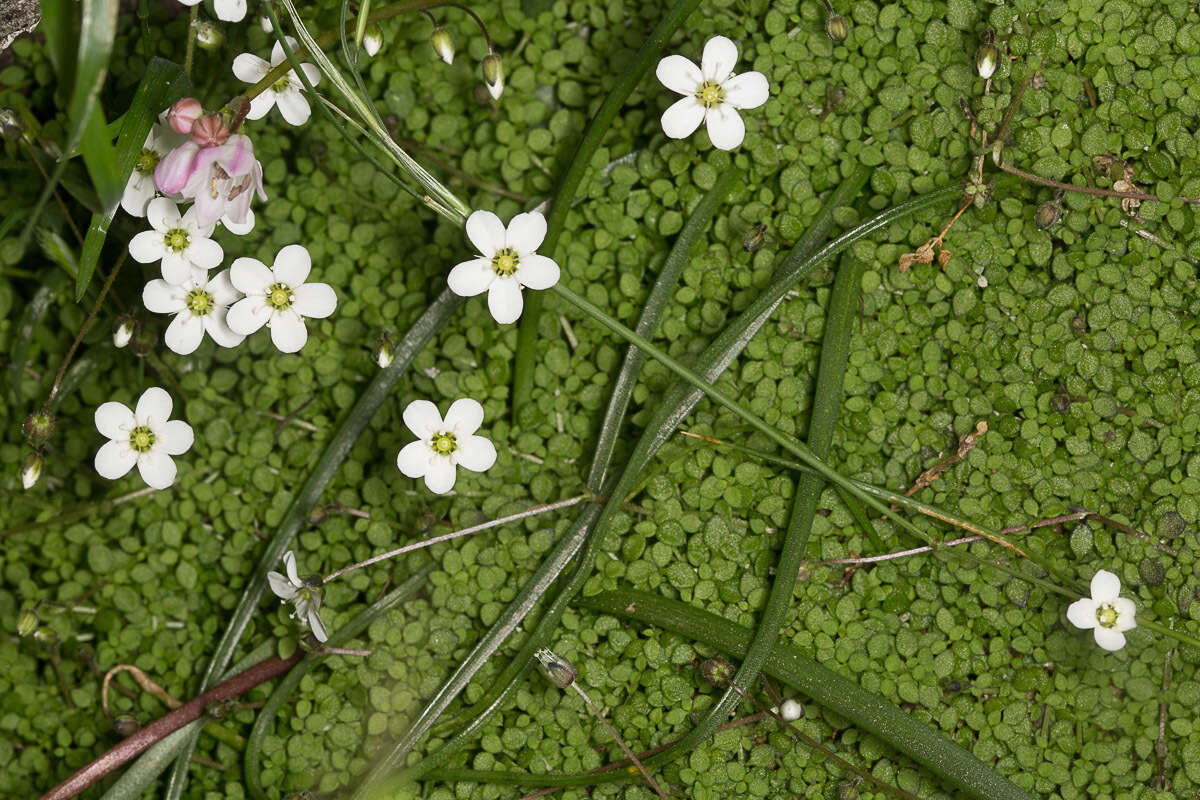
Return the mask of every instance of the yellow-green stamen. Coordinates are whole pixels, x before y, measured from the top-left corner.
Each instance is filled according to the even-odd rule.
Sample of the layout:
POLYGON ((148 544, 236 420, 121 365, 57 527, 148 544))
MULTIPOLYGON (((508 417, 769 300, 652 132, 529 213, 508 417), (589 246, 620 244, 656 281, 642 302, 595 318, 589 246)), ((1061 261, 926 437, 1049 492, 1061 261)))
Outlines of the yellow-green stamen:
POLYGON ((153 431, 148 426, 138 426, 131 430, 129 442, 131 449, 138 453, 144 453, 149 451, 155 443, 156 437, 153 431))
POLYGON ((510 277, 516 272, 519 264, 519 258, 516 252, 510 248, 502 248, 496 252, 491 261, 491 266, 496 275, 500 277, 510 277))
POLYGON ((457 448, 457 444, 455 434, 448 432, 440 432, 433 435, 431 439, 430 445, 435 454, 442 456, 450 456, 457 448))
POLYGON ((710 80, 705 80, 697 90, 695 95, 697 100, 707 109, 713 108, 723 103, 725 99, 725 93, 723 87, 719 84, 710 80))
POLYGON ((265 297, 265 301, 268 306, 273 309, 279 311, 285 310, 291 306, 294 301, 294 293, 288 285, 281 283, 273 283, 267 290, 265 297))
POLYGON ((185 301, 186 306, 195 316, 204 316, 210 313, 213 309, 215 304, 213 296, 204 289, 193 289, 186 294, 185 301))
POLYGON ((142 175, 150 175, 154 170, 160 158, 159 152, 144 147, 135 163, 135 170, 142 175))
POLYGON ((1116 626, 1119 616, 1118 612, 1112 604, 1104 604, 1097 609, 1096 616, 1099 625, 1105 628, 1112 628, 1116 626))
POLYGON ((179 228, 175 228, 168 231, 164 234, 164 243, 166 247, 175 252, 181 252, 189 246, 189 237, 186 230, 179 228))

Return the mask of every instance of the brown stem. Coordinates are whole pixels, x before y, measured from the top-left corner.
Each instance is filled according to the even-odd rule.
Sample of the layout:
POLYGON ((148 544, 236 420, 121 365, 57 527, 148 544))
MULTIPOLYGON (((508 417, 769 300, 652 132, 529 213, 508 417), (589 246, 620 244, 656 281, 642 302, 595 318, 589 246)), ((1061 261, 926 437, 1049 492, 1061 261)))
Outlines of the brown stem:
MULTIPOLYGON (((1138 191, 1131 191, 1125 192, 1107 189, 1079 186, 1041 177, 1012 166, 1002 161, 997 166, 1004 171, 1031 182, 1054 188, 1096 196, 1143 200, 1158 200, 1156 195, 1138 191)), ((1188 202, 1196 202, 1198 201, 1187 198, 1181 198, 1188 202)))
POLYGON ((289 659, 273 656, 259 663, 188 702, 125 739, 90 763, 81 768, 61 783, 42 796, 41 800, 68 800, 93 785, 108 774, 168 735, 201 717, 210 703, 230 700, 263 683, 287 672, 306 656, 304 651, 298 650, 289 659))

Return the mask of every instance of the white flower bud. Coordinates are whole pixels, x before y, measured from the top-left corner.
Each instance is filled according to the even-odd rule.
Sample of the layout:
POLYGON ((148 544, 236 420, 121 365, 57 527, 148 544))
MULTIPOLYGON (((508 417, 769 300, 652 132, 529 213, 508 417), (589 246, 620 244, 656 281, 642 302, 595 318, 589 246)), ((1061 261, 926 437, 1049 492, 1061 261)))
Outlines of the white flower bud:
POLYGON ((499 100, 504 88, 504 74, 502 62, 499 55, 493 52, 483 58, 482 67, 486 87, 493 100, 499 100))
POLYGON ((113 332, 113 343, 116 348, 125 348, 129 343, 133 335, 135 327, 135 323, 133 318, 126 316, 122 316, 114 327, 113 332))
POLYGON ((431 42, 436 53, 446 64, 452 64, 455 54, 453 41, 449 32, 444 28, 438 25, 431 34, 431 42))
POLYGON ((375 345, 373 356, 373 360, 381 369, 386 368, 394 361, 395 353, 394 347, 388 334, 385 332, 380 336, 375 345))
POLYGON ((36 452, 32 452, 23 460, 21 468, 21 477, 23 488, 27 490, 31 488, 39 481, 43 471, 44 461, 41 455, 36 452))
POLYGON ((779 710, 779 715, 783 720, 791 722, 800 719, 804 714, 804 708, 800 703, 792 699, 788 699, 783 702, 779 710))
POLYGON ((998 49, 992 43, 985 43, 978 50, 976 61, 977 71, 980 77, 986 80, 990 78, 994 73, 998 65, 999 53, 998 49))
POLYGON ((221 29, 215 24, 209 21, 197 19, 193 25, 195 34, 196 42, 202 49, 211 50, 217 50, 224 42, 224 35, 221 29))
POLYGON ((381 27, 375 23, 371 23, 365 30, 361 43, 364 50, 369 57, 374 57, 381 49, 384 43, 383 32, 381 27))

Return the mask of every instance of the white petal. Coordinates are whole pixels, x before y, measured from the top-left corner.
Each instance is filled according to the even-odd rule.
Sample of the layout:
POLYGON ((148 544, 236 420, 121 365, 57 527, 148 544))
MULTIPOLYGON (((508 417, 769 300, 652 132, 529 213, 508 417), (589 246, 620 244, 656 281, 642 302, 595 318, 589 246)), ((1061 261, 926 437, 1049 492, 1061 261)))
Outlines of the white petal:
POLYGON ((121 201, 121 207, 132 216, 145 217, 149 202, 154 196, 156 191, 152 176, 144 175, 135 170, 131 175, 124 190, 121 201))
POLYGON ((661 123, 665 134, 670 138, 681 139, 690 136, 704 120, 705 114, 704 108, 694 96, 687 96, 675 102, 662 114, 661 123))
POLYGON ((124 404, 114 401, 110 401, 103 404, 96 409, 94 417, 97 430, 106 438, 114 440, 126 440, 130 431, 136 425, 134 413, 124 404))
POLYGON ((497 450, 491 441, 484 437, 475 435, 458 438, 458 448, 454 454, 458 465, 475 472, 484 472, 493 466, 497 458, 497 450))
POLYGON ((514 322, 520 317, 523 307, 523 302, 519 283, 511 278, 494 280, 488 292, 488 302, 489 310, 496 322, 506 324, 514 322))
POLYGON ((312 318, 325 318, 330 316, 336 308, 337 300, 335 292, 328 284, 320 283, 307 283, 297 287, 294 292, 294 300, 292 308, 302 316, 312 318))
POLYGON ((1067 616, 1070 622, 1077 627, 1083 629, 1095 628, 1098 622, 1096 616, 1098 605, 1090 598, 1083 598, 1074 602, 1068 607, 1067 616))
POLYGON ((172 400, 168 392, 160 387, 150 387, 144 391, 137 403, 134 414, 138 424, 156 426, 163 424, 170 418, 172 407, 172 400))
POLYGON ((436 458, 429 465, 424 477, 425 483, 428 489, 437 494, 443 494, 450 491, 453 487, 456 479, 456 469, 453 463, 447 458, 436 458))
POLYGON ((750 109, 760 107, 769 97, 769 86, 766 78, 762 73, 753 71, 731 77, 723 85, 726 102, 738 109, 750 109))
POLYGON ((546 235, 547 229, 547 223, 545 217, 540 213, 535 211, 516 215, 510 220, 506 232, 506 245, 522 256, 535 253, 542 243, 546 235))
POLYGON ((164 197, 159 197, 151 201, 147 208, 147 220, 155 230, 164 233, 179 226, 181 216, 174 201, 164 197))
POLYGON ((451 271, 447 277, 447 282, 450 289, 456 294, 463 297, 471 297, 480 294, 488 289, 496 277, 489 258, 479 258, 457 264, 451 271))
POLYGON ((156 442, 156 448, 160 447, 166 453, 173 456, 183 454, 191 448, 194 442, 194 435, 192 427, 187 423, 181 420, 170 420, 155 429, 155 433, 158 438, 156 442))
POLYGON ((164 253, 161 264, 161 274, 168 283, 182 284, 190 279, 194 270, 197 266, 184 256, 164 248, 164 253))
POLYGON ((248 297, 237 302, 228 310, 225 321, 229 328, 234 332, 243 336, 253 334, 269 321, 271 316, 271 311, 260 297, 248 297))
POLYGON ((229 348, 236 347, 245 339, 245 335, 234 332, 228 325, 227 320, 228 310, 218 308, 203 318, 204 329, 218 346, 229 348))
POLYGON ((728 104, 723 104, 707 111, 706 121, 709 137, 715 147, 722 150, 732 150, 741 144, 745 136, 745 126, 737 110, 728 104))
POLYGON ((1117 651, 1123 648, 1126 642, 1126 638, 1124 634, 1116 630, 1102 627, 1096 627, 1093 632, 1097 644, 1104 649, 1110 651, 1117 651))
POLYGON ((214 240, 206 238, 195 238, 190 241, 186 253, 188 260, 197 266, 205 270, 213 269, 221 263, 224 255, 222 247, 214 240))
POLYGON ((206 288, 212 295, 217 306, 229 306, 241 298, 240 293, 233 286, 229 276, 229 269, 220 272, 207 282, 206 288))
POLYGON ((155 231, 144 231, 137 234, 129 241, 129 254, 140 263, 152 263, 161 259, 166 252, 162 233, 155 231))
POLYGON ((164 341, 170 350, 181 355, 189 355, 197 350, 204 336, 204 328, 203 319, 189 312, 182 312, 176 314, 164 333, 164 341))
POLYGON ((294 289, 298 287, 305 282, 311 270, 311 257, 306 248, 298 244, 292 244, 282 248, 276 256, 272 269, 275 280, 283 283, 294 289))
POLYGON ((164 452, 155 449, 140 455, 137 460, 137 465, 142 479, 150 486, 156 489, 166 489, 174 483, 177 472, 177 468, 172 458, 164 452))
POLYGON ((308 337, 307 329, 300 315, 290 310, 275 313, 272 317, 269 324, 272 342, 283 353, 295 353, 302 349, 306 342, 308 337))
POLYGON ((408 444, 402 448, 397 457, 397 466, 404 475, 411 478, 418 478, 423 477, 428 469, 433 454, 425 440, 419 440, 408 444))
POLYGON ((296 594, 296 588, 290 584, 284 576, 276 572, 272 571, 267 574, 268 582, 274 594, 280 598, 284 602, 290 601, 296 594))
POLYGON ((178 225, 188 231, 192 240, 199 239, 206 239, 210 237, 215 229, 216 219, 209 223, 201 223, 200 217, 200 213, 196 205, 192 205, 182 216, 178 225))
POLYGON ((1120 589, 1120 580, 1115 574, 1105 570, 1099 570, 1093 577, 1090 584, 1092 599, 1099 604, 1111 603, 1119 597, 1120 589))
POLYGON ((328 635, 325 627, 321 619, 317 608, 311 608, 307 615, 307 620, 310 628, 315 638, 320 642, 324 642, 328 640, 328 635))
POLYGON ((489 211, 483 210, 476 210, 468 218, 465 225, 467 237, 482 256, 489 259, 500 249, 505 246, 507 233, 504 226, 497 215, 489 211))
POLYGON ((1114 609, 1118 612, 1118 617, 1114 629, 1119 632, 1125 631, 1136 627, 1136 605, 1132 599, 1118 597, 1113 603, 1114 609))
POLYGON ((258 260, 247 257, 240 257, 233 262, 229 270, 231 283, 239 291, 247 295, 265 294, 266 289, 274 282, 274 276, 271 270, 258 260))
POLYGON ((311 115, 310 105, 302 93, 295 89, 289 89, 278 94, 276 98, 276 104, 285 121, 294 126, 300 126, 307 122, 311 115))
POLYGON ((186 291, 181 286, 169 283, 161 279, 154 279, 147 283, 143 291, 142 299, 146 309, 154 313, 174 313, 186 309, 186 291))
POLYGON ((219 221, 229 232, 239 236, 247 234, 253 230, 255 222, 254 216, 252 211, 248 209, 246 218, 242 223, 238 223, 230 219, 228 215, 222 217, 219 221))
POLYGON ((247 8, 246 0, 215 0, 214 5, 216 15, 220 20, 228 22, 240 22, 245 16, 247 8))
POLYGON ((553 260, 545 256, 535 254, 521 258, 515 277, 521 285, 538 290, 548 289, 558 282, 560 275, 559 267, 553 260))
POLYGON ((473 434, 482 424, 484 417, 484 409, 479 402, 471 398, 459 398, 452 403, 445 415, 443 424, 445 428, 451 431, 458 437, 463 437, 473 434))
POLYGON ((703 81, 704 77, 700 69, 694 62, 680 55, 670 55, 660 60, 656 68, 656 76, 663 85, 670 90, 683 95, 692 95, 696 92, 703 81))
POLYGON ((701 68, 705 78, 722 84, 731 73, 738 59, 738 53, 736 45, 729 39, 723 36, 716 36, 709 39, 704 46, 701 61, 701 68))
POLYGON ((275 104, 277 95, 269 89, 259 94, 250 100, 250 109, 246 115, 246 119, 253 120, 258 120, 266 116, 275 104))
MULTIPOLYGON (((286 59, 286 55, 280 42, 276 40, 272 48, 271 61, 272 66, 276 66, 280 64, 286 59)), ((295 51, 297 44, 296 40, 291 36, 286 36, 285 39, 290 50, 295 51)))
POLYGON ((136 464, 136 455, 124 442, 110 441, 103 445, 97 453, 94 462, 95 470, 104 478, 114 480, 123 476, 136 464))
POLYGON ((318 67, 309 63, 301 63, 301 70, 308 79, 309 83, 314 87, 318 86, 322 76, 318 67))
POLYGON ((235 57, 232 66, 233 73, 241 81, 252 84, 256 83, 264 77, 270 71, 270 65, 264 59, 249 53, 242 53, 235 57))
POLYGON ((293 552, 289 550, 283 555, 283 562, 289 579, 294 586, 298 588, 302 586, 302 582, 298 574, 297 563, 293 552))
POLYGON ((422 440, 428 439, 444 427, 443 419, 436 406, 428 400, 418 399, 409 403, 404 410, 402 416, 404 423, 413 434, 422 440))

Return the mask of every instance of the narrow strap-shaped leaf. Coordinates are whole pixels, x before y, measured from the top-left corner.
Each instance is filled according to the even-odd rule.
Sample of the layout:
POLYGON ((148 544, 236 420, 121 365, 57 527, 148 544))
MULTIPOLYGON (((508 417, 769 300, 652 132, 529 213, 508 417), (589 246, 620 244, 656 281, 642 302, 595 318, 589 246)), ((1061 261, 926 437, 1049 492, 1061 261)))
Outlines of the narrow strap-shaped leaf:
POLYGON ((21 381, 27 364, 28 354, 36 329, 55 298, 59 294, 67 280, 67 273, 56 271, 40 286, 25 308, 15 333, 10 353, 9 380, 12 395, 18 406, 22 403, 21 381))
POLYGON ((80 32, 71 96, 67 106, 69 125, 67 137, 63 147, 63 158, 67 158, 82 143, 81 154, 96 187, 103 207, 116 203, 120 198, 115 171, 116 160, 110 140, 106 137, 105 124, 99 105, 99 95, 105 81, 116 32, 119 0, 80 0, 81 13, 80 32))

